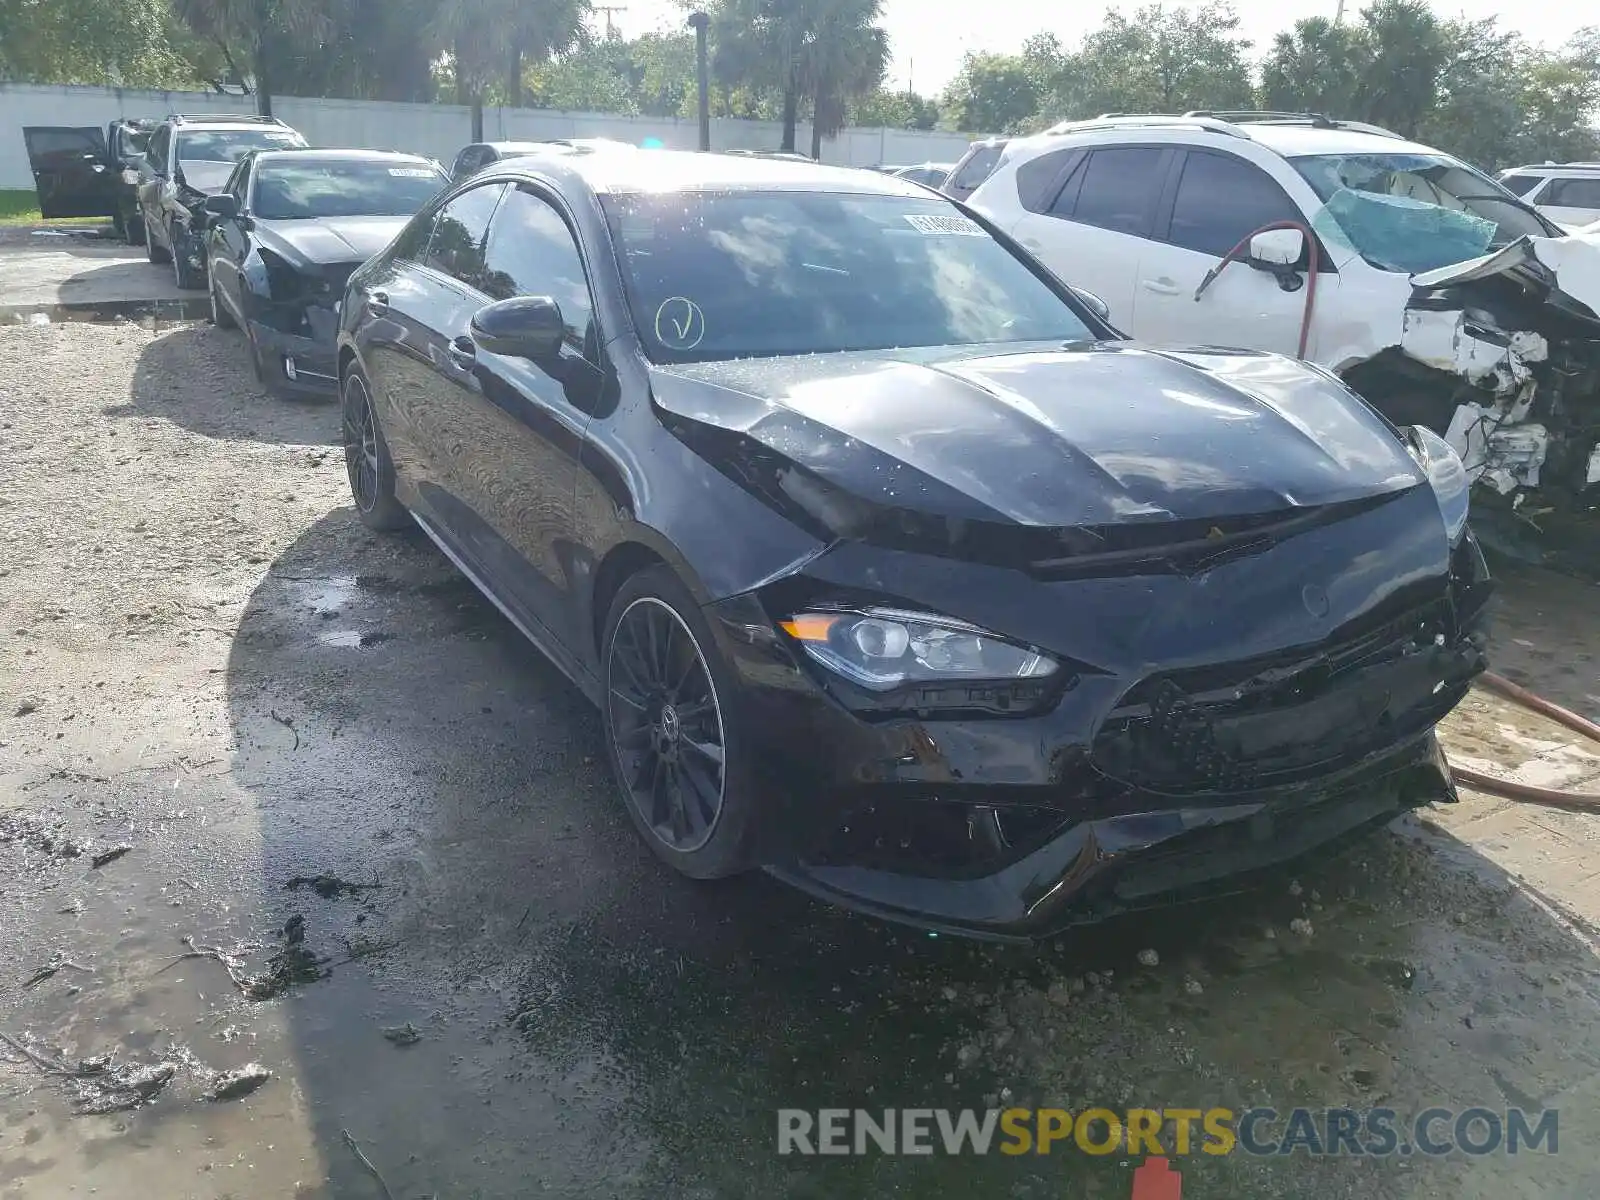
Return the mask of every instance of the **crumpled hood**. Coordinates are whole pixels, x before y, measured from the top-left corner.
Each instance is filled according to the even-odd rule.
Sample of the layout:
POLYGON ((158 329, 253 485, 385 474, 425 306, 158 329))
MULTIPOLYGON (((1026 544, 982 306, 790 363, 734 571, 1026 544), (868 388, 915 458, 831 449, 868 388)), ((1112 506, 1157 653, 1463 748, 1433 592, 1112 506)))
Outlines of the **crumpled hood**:
POLYGON ((284 255, 311 264, 328 264, 365 261, 387 246, 408 222, 410 217, 369 216, 306 220, 258 221, 256 229, 264 244, 284 255))
POLYGON ((904 351, 745 360, 651 369, 654 398, 680 436, 711 428, 734 437, 688 439, 706 456, 783 459, 874 505, 976 521, 1059 527, 1263 514, 1353 500, 1402 490, 1424 482, 1424 475, 1390 427, 1347 389, 1323 374, 1279 355, 1207 349, 1158 351, 1119 343, 1005 351, 904 351))
POLYGON ((179 161, 178 170, 185 184, 196 191, 209 195, 220 193, 226 185, 233 172, 235 164, 227 162, 216 162, 204 160, 184 160, 179 161))
POLYGON ((1452 287, 1497 276, 1507 277, 1535 295, 1545 296, 1570 316, 1595 321, 1600 313, 1600 234, 1584 232, 1565 237, 1523 237, 1495 252, 1460 263, 1412 276, 1413 287, 1419 291, 1452 287))

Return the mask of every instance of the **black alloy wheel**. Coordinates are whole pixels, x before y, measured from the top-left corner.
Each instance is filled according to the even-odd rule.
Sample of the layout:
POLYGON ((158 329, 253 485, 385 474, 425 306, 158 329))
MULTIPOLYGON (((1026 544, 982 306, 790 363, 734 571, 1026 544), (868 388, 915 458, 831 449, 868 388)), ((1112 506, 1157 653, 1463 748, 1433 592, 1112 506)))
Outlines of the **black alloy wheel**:
POLYGON ((345 380, 342 407, 343 446, 351 494, 360 520, 372 529, 391 530, 404 527, 407 522, 407 512, 394 495, 394 474, 363 375, 353 370, 345 380))
POLYGON ((683 856, 702 850, 714 836, 723 813, 726 790, 726 736, 721 705, 710 668, 693 632, 672 607, 656 596, 640 596, 622 612, 609 643, 606 665, 607 713, 624 788, 642 825, 667 849, 683 856))
POLYGON ((213 325, 220 329, 233 329, 237 327, 237 322, 220 297, 214 273, 211 273, 208 282, 208 288, 210 304, 210 318, 213 325))
POLYGON ((202 272, 195 269, 181 249, 184 239, 179 236, 176 223, 169 228, 169 242, 172 248, 170 257, 173 267, 175 284, 181 290, 196 290, 205 285, 202 272))

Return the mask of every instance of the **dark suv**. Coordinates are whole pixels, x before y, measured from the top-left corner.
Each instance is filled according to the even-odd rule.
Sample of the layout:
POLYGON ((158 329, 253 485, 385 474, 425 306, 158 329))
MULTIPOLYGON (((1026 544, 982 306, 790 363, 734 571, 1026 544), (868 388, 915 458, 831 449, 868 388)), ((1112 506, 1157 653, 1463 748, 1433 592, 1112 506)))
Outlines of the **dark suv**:
POLYGON ((195 116, 172 115, 159 124, 150 135, 137 186, 137 214, 145 227, 147 255, 152 263, 172 262, 178 287, 197 290, 205 287, 203 201, 224 188, 238 160, 251 150, 305 148, 308 142, 295 130, 274 118, 243 115, 195 116))

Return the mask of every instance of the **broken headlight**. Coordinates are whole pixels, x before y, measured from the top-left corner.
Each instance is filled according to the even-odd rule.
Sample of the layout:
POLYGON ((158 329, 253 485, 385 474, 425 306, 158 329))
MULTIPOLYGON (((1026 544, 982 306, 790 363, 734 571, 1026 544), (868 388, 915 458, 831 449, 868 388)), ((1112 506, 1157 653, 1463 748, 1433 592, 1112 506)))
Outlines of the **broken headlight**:
POLYGON ((1058 663, 1039 652, 998 638, 977 627, 950 618, 886 608, 815 610, 798 613, 781 623, 783 629, 800 643, 813 660, 859 685, 878 692, 910 684, 969 680, 1002 681, 1043 679, 1057 672, 1058 663))
POLYGON ((1455 449, 1439 435, 1423 426, 1412 426, 1409 430, 1408 444, 1413 456, 1423 468, 1436 497, 1452 546, 1460 539, 1468 521, 1470 484, 1464 464, 1455 449))

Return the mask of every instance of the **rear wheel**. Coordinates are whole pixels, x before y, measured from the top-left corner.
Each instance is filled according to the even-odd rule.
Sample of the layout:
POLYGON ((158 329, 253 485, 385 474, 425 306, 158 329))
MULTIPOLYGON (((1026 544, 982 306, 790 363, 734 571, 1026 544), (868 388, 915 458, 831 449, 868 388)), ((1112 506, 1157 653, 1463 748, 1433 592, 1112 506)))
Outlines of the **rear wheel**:
POLYGON ((654 853, 683 874, 700 879, 722 878, 750 868, 749 848, 757 791, 742 732, 735 677, 721 656, 700 609, 687 589, 667 567, 658 565, 638 573, 624 583, 611 603, 603 644, 603 718, 611 764, 632 820, 654 853))
POLYGON ((359 519, 369 527, 378 530, 403 529, 409 522, 408 512, 395 497, 393 464, 381 431, 365 378, 358 369, 352 369, 345 378, 342 397, 344 451, 350 488, 359 519))

